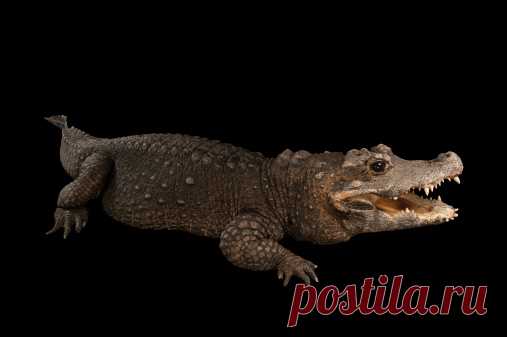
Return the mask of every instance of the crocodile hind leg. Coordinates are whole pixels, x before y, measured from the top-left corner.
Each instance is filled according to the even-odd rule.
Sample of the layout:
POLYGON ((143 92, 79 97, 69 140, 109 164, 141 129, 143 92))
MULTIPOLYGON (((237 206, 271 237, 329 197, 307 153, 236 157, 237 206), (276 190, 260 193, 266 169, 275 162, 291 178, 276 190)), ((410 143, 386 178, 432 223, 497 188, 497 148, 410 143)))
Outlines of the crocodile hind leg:
POLYGON ((64 187, 60 192, 55 213, 55 222, 53 228, 45 234, 51 234, 63 228, 64 232, 63 235, 65 239, 73 230, 79 233, 86 224, 88 219, 88 213, 85 206, 91 200, 98 196, 106 184, 108 176, 112 166, 112 161, 107 157, 99 153, 95 153, 87 157, 83 162, 80 167, 79 173, 76 179, 64 187))
POLYGON ((246 269, 262 271, 263 270, 278 270, 278 279, 282 279, 285 287, 288 283, 293 275, 302 279, 305 283, 310 284, 310 279, 319 282, 314 270, 317 266, 313 263, 298 256, 288 250, 281 245, 277 241, 283 237, 283 231, 275 226, 269 224, 269 221, 259 216, 252 214, 247 214, 239 216, 228 224, 222 233, 220 239, 220 248, 225 256, 232 264, 246 269))

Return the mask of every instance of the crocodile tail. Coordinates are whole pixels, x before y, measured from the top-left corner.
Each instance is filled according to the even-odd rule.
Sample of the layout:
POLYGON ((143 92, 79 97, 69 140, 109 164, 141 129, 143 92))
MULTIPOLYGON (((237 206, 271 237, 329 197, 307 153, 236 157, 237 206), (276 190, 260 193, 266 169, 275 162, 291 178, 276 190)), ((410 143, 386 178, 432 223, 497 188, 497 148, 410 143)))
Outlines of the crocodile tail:
POLYGON ((68 128, 67 119, 68 118, 64 115, 54 115, 56 116, 45 117, 45 119, 54 125, 61 129, 63 129, 68 128))

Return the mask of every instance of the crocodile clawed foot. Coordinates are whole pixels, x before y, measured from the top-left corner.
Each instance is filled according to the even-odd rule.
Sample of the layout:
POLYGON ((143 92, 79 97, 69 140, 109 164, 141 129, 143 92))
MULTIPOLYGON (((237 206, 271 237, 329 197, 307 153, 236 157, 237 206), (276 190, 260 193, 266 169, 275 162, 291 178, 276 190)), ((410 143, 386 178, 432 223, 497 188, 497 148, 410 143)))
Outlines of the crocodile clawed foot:
POLYGON ((317 268, 317 265, 310 261, 304 259, 296 255, 291 255, 285 257, 278 266, 278 278, 283 280, 283 285, 287 286, 292 276, 296 276, 303 280, 306 284, 310 284, 312 278, 315 282, 319 282, 318 278, 315 273, 315 269, 317 268))
POLYGON ((57 208, 54 215, 55 221, 53 228, 46 233, 48 235, 53 234, 63 227, 63 238, 66 239, 72 231, 79 233, 86 226, 88 219, 88 213, 86 208, 77 208, 69 209, 57 208))

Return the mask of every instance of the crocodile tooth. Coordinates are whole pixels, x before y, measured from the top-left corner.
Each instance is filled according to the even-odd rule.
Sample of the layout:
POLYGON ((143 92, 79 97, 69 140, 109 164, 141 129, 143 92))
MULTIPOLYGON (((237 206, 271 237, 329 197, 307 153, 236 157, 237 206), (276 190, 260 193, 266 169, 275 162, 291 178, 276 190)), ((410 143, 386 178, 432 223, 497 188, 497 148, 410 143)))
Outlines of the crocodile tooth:
POLYGON ((430 187, 429 187, 431 192, 433 192, 434 188, 433 184, 432 186, 431 184, 430 187))
POLYGON ((442 201, 440 196, 439 195, 437 199, 439 200, 437 201, 442 201))
POLYGON ((425 187, 424 190, 426 195, 428 196, 430 191, 428 187, 425 187))
POLYGON ((449 177, 445 178, 450 182, 451 182, 451 178, 449 177))
POLYGON ((392 198, 395 200, 398 200, 398 197, 396 196, 392 198))
POLYGON ((460 184, 460 180, 458 176, 454 177, 453 179, 456 183, 460 184))

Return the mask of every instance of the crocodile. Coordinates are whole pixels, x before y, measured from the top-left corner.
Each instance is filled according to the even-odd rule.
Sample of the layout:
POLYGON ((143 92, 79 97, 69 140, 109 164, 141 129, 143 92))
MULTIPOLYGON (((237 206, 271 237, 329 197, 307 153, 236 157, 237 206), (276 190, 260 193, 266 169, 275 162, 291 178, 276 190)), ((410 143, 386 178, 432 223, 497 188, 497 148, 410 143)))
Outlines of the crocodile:
POLYGON ((459 156, 453 152, 441 153, 433 160, 406 160, 396 156, 388 146, 380 144, 371 148, 353 149, 345 153, 337 152, 310 153, 303 150, 294 152, 288 149, 274 158, 214 140, 179 134, 144 134, 110 139, 94 137, 75 127, 69 127, 66 116, 58 115, 45 118, 61 129, 60 160, 65 171, 73 180, 58 193, 54 224, 47 234, 63 230, 63 237, 67 238, 72 232, 79 233, 88 223, 87 202, 100 197, 104 211, 115 220, 137 228, 178 230, 219 240, 219 248, 228 261, 241 268, 259 271, 274 270, 285 287, 294 276, 307 283, 317 281, 316 264, 292 252, 279 243, 282 238, 287 237, 322 245, 343 242, 360 233, 399 230, 443 223, 458 217, 458 209, 445 203, 432 192, 446 181, 460 182, 463 165, 459 156))

